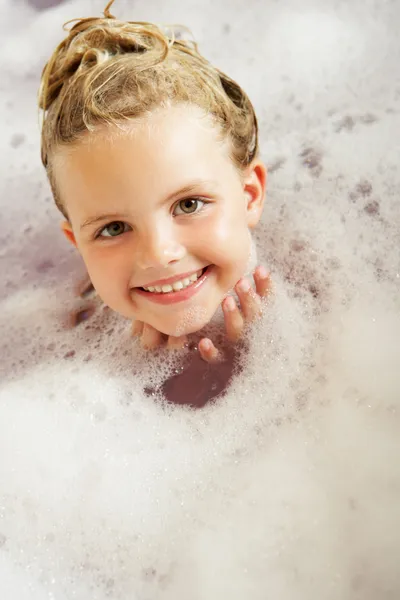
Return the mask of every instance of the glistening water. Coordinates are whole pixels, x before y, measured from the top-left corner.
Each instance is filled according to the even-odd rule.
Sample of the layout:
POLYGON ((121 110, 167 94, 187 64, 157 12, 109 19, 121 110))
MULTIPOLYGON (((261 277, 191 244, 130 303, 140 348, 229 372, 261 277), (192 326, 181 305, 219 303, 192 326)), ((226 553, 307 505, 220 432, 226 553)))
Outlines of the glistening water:
POLYGON ((62 36, 61 24, 71 18, 99 15, 106 1, 30 2, 3 0, 0 7, 1 51, 1 237, 0 532, 0 597, 5 600, 154 600, 163 599, 229 600, 397 600, 400 596, 399 339, 400 231, 400 111, 399 42, 400 2, 387 0, 316 1, 229 0, 117 2, 112 11, 121 18, 189 25, 206 57, 244 85, 259 112, 262 155, 270 169, 264 220, 255 234, 260 258, 273 272, 274 292, 259 323, 250 331, 240 373, 234 376, 226 395, 196 411, 185 405, 165 404, 149 392, 179 369, 179 362, 164 353, 148 356, 129 336, 129 324, 93 299, 76 297, 75 290, 84 272, 81 260, 60 235, 59 220, 40 161, 36 93, 42 66, 62 36))

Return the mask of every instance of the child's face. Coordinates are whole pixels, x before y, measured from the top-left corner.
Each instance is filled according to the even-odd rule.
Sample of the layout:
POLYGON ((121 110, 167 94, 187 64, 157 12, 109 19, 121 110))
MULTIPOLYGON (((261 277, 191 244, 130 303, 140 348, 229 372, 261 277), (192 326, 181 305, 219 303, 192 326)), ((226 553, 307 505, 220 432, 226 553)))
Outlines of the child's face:
POLYGON ((209 322, 224 297, 246 271, 250 253, 249 227, 254 227, 261 215, 265 189, 265 167, 256 160, 241 177, 230 159, 228 141, 219 141, 217 129, 198 107, 181 105, 157 110, 139 122, 133 121, 121 131, 113 126, 93 133, 71 150, 61 150, 54 160, 55 175, 60 196, 71 220, 62 224, 64 232, 80 251, 93 284, 103 301, 113 309, 129 318, 136 318, 169 335, 177 336, 197 331, 209 322), (143 287, 157 287, 171 285, 162 291, 143 291, 143 287), (193 284, 189 278, 196 273, 200 278, 193 284), (160 281, 172 278, 171 284, 160 281))

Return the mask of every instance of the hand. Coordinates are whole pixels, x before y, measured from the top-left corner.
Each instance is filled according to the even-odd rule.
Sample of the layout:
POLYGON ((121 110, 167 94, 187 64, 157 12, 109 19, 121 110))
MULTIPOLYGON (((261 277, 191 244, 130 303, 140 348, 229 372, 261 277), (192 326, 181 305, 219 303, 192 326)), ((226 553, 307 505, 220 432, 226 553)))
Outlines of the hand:
MULTIPOLYGON (((240 279, 235 287, 240 303, 240 311, 233 296, 227 296, 222 302, 227 340, 234 343, 238 341, 242 334, 246 323, 254 321, 261 314, 262 299, 268 295, 270 288, 270 275, 263 266, 257 266, 253 276, 256 288, 255 292, 247 278, 240 279)), ((132 334, 141 337, 141 345, 148 349, 155 349, 163 343, 165 336, 150 325, 139 321, 135 321, 132 328, 132 334)), ((201 357, 207 362, 216 362, 222 359, 221 354, 209 338, 201 338, 198 347, 201 357)), ((171 349, 183 348, 187 343, 187 336, 176 337, 168 336, 167 347, 171 349)))
MULTIPOLYGON (((244 330, 246 323, 253 322, 256 318, 260 316, 262 307, 262 299, 268 295, 271 285, 269 272, 264 267, 258 266, 253 275, 256 291, 251 286, 250 282, 246 277, 239 280, 235 287, 235 291, 240 301, 240 310, 233 296, 227 296, 222 302, 227 340, 233 343, 237 342, 240 338, 244 330)), ((217 362, 223 358, 211 339, 203 338, 198 345, 199 352, 204 360, 208 362, 217 362)))

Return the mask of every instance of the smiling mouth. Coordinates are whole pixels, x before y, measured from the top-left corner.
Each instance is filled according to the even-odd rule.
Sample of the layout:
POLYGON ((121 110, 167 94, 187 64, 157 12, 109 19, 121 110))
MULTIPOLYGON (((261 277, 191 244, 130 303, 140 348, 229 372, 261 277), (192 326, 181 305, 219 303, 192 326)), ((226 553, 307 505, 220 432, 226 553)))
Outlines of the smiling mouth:
POLYGON ((204 275, 206 271, 211 265, 210 265, 192 274, 191 276, 183 278, 174 282, 170 284, 166 284, 154 286, 142 287, 138 287, 137 289, 150 295, 153 294, 157 294, 161 295, 166 294, 176 293, 186 289, 192 286, 204 275))

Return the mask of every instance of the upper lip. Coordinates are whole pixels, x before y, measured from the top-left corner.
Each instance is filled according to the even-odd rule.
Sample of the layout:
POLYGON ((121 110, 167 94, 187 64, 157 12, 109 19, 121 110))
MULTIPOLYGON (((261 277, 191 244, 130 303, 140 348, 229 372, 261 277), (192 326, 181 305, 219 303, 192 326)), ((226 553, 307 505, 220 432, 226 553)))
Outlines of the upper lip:
POLYGON ((152 287, 165 285, 174 283, 189 277, 194 274, 201 270, 202 270, 206 267, 201 267, 203 268, 198 268, 189 272, 183 273, 167 278, 154 281, 138 287, 152 287))

